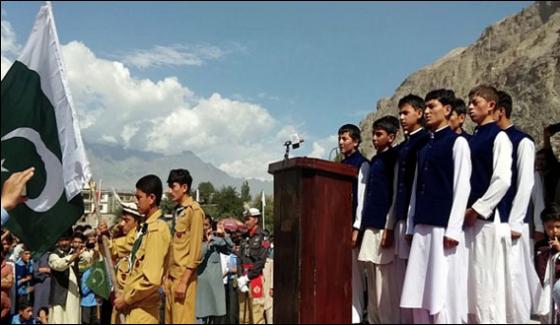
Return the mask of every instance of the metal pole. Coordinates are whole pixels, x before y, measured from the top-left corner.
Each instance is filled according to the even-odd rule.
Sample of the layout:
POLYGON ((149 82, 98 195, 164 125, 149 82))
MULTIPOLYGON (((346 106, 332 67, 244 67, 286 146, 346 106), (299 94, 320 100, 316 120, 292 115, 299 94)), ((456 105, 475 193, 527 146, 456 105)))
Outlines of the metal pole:
POLYGON ((263 230, 266 230, 265 213, 265 205, 266 207, 264 192, 263 190, 261 193, 261 210, 263 221, 263 230))
MULTIPOLYGON (((106 235, 102 235, 101 247, 103 251, 104 259, 106 270, 111 282, 112 286, 115 291, 119 288, 110 251, 108 247, 108 238, 106 235)), ((98 225, 101 220, 100 206, 99 202, 100 198, 95 191, 95 189, 93 188, 95 211, 97 217, 98 225)), ((125 324, 125 318, 123 314, 119 312, 119 319, 121 324, 125 324)), ((101 188, 99 188, 99 192, 101 195, 101 188)))

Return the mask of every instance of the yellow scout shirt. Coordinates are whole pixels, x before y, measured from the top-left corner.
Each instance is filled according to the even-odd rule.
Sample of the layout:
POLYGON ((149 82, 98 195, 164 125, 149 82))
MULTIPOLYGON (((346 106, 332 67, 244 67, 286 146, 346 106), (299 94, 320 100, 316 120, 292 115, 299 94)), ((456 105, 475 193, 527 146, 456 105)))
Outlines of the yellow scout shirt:
POLYGON ((161 210, 158 210, 146 219, 146 230, 141 243, 138 249, 124 288, 124 301, 133 308, 144 305, 147 306, 153 306, 153 304, 159 304, 160 298, 158 290, 162 285, 162 279, 165 269, 165 263, 171 239, 169 228, 165 222, 159 219, 162 214, 161 210))
POLYGON ((134 243, 136 239, 137 231, 135 227, 125 236, 120 237, 109 241, 109 247, 116 270, 116 277, 121 290, 124 286, 129 270, 129 255, 132 249, 134 243))
POLYGON ((171 244, 169 264, 169 275, 175 279, 180 279, 187 268, 192 269, 196 269, 201 262, 201 249, 203 237, 204 212, 198 203, 191 197, 186 197, 181 204, 182 212, 177 217, 174 231, 175 233, 171 244))

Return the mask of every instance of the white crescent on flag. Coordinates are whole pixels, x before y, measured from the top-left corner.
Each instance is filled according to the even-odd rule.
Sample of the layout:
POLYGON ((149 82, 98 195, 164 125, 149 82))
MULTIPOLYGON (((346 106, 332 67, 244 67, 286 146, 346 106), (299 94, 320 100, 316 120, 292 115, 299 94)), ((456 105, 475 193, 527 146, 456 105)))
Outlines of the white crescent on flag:
POLYGON ((58 201, 64 190, 62 175, 62 167, 61 163, 54 153, 48 149, 42 140, 38 132, 29 128, 19 128, 10 132, 0 139, 2 142, 16 137, 23 138, 31 142, 35 146, 37 154, 42 158, 46 172, 46 179, 44 188, 40 195, 33 199, 28 199, 25 203, 29 208, 37 212, 44 212, 50 210, 58 201))

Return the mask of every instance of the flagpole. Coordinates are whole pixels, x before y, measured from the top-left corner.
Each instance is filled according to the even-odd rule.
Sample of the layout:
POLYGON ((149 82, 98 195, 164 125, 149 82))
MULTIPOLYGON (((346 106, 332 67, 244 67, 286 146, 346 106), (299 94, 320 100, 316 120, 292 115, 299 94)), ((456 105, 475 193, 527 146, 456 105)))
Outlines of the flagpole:
POLYGON ((264 191, 262 191, 261 194, 261 209, 263 220, 263 230, 266 230, 265 213, 265 202, 264 191))
MULTIPOLYGON (((109 248, 109 240, 106 234, 101 234, 101 244, 103 252, 106 271, 109 277, 114 291, 116 292, 119 287, 117 280, 115 271, 109 248)), ((100 200, 101 188, 98 189, 99 197, 96 192, 95 189, 93 190, 94 196, 95 213, 96 213, 98 224, 101 222, 100 204, 99 202, 100 200)), ((119 312, 119 319, 121 324, 125 324, 125 318, 123 314, 119 312)), ((100 182, 101 185, 101 179, 100 182)))

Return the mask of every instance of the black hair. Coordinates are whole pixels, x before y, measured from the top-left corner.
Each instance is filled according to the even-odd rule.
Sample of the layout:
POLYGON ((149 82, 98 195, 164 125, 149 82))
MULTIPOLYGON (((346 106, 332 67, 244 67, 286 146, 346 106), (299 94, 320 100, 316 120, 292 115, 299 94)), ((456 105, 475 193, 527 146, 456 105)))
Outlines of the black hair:
POLYGON ((479 85, 474 88, 469 92, 468 96, 470 102, 475 96, 479 96, 483 98, 487 101, 493 101, 497 104, 499 99, 498 96, 498 92, 496 88, 492 86, 488 85, 479 85))
POLYGON ((420 110, 423 112, 425 108, 425 102, 422 98, 418 96, 413 94, 409 94, 401 98, 398 103, 398 107, 401 108, 405 105, 407 105, 407 104, 411 106, 416 110, 420 110))
POLYGON ((143 177, 138 180, 135 187, 148 195, 153 194, 156 199, 156 205, 159 206, 162 197, 163 191, 162 186, 162 182, 158 176, 151 174, 153 175, 148 175, 143 177))
POLYGON ((23 311, 28 308, 33 306, 23 301, 18 301, 18 306, 19 304, 18 309, 19 311, 23 311))
POLYGON ((83 233, 80 231, 75 231, 72 236, 72 239, 79 238, 84 242, 85 241, 85 237, 83 233))
POLYGON ((542 211, 541 216, 543 223, 550 221, 560 221, 560 211, 554 206, 552 205, 547 207, 542 211))
POLYGON ((497 109, 498 108, 503 108, 505 112, 505 114, 508 119, 511 117, 512 109, 512 98, 507 92, 503 91, 498 91, 498 100, 496 104, 497 109))
POLYGON ((457 114, 458 115, 465 115, 467 114, 467 110, 465 102, 461 99, 460 98, 456 98, 453 102, 451 106, 453 107, 453 109, 457 114))
POLYGON ((188 170, 184 169, 174 169, 170 171, 167 181, 167 185, 171 187, 173 183, 177 183, 181 185, 187 185, 187 193, 191 192, 190 191, 193 180, 188 170))
POLYGON ((48 317, 49 313, 49 308, 44 306, 40 308, 37 312, 36 318, 37 317, 39 317, 41 311, 45 311, 45 312, 48 317))
POLYGON ((374 130, 379 128, 385 130, 387 133, 396 135, 399 129, 399 122, 397 118, 391 115, 386 115, 376 120, 373 124, 373 128, 374 130))
POLYGON ((361 132, 358 126, 357 126, 353 124, 345 124, 339 128, 338 133, 339 136, 347 132, 348 132, 350 137, 355 141, 357 141, 359 145, 362 141, 361 136, 361 132))
POLYGON ((453 109, 453 104, 456 98, 455 99, 455 94, 453 90, 447 89, 437 89, 429 92, 428 93, 425 98, 425 102, 427 102, 431 100, 435 100, 439 101, 442 105, 450 105, 453 109))

